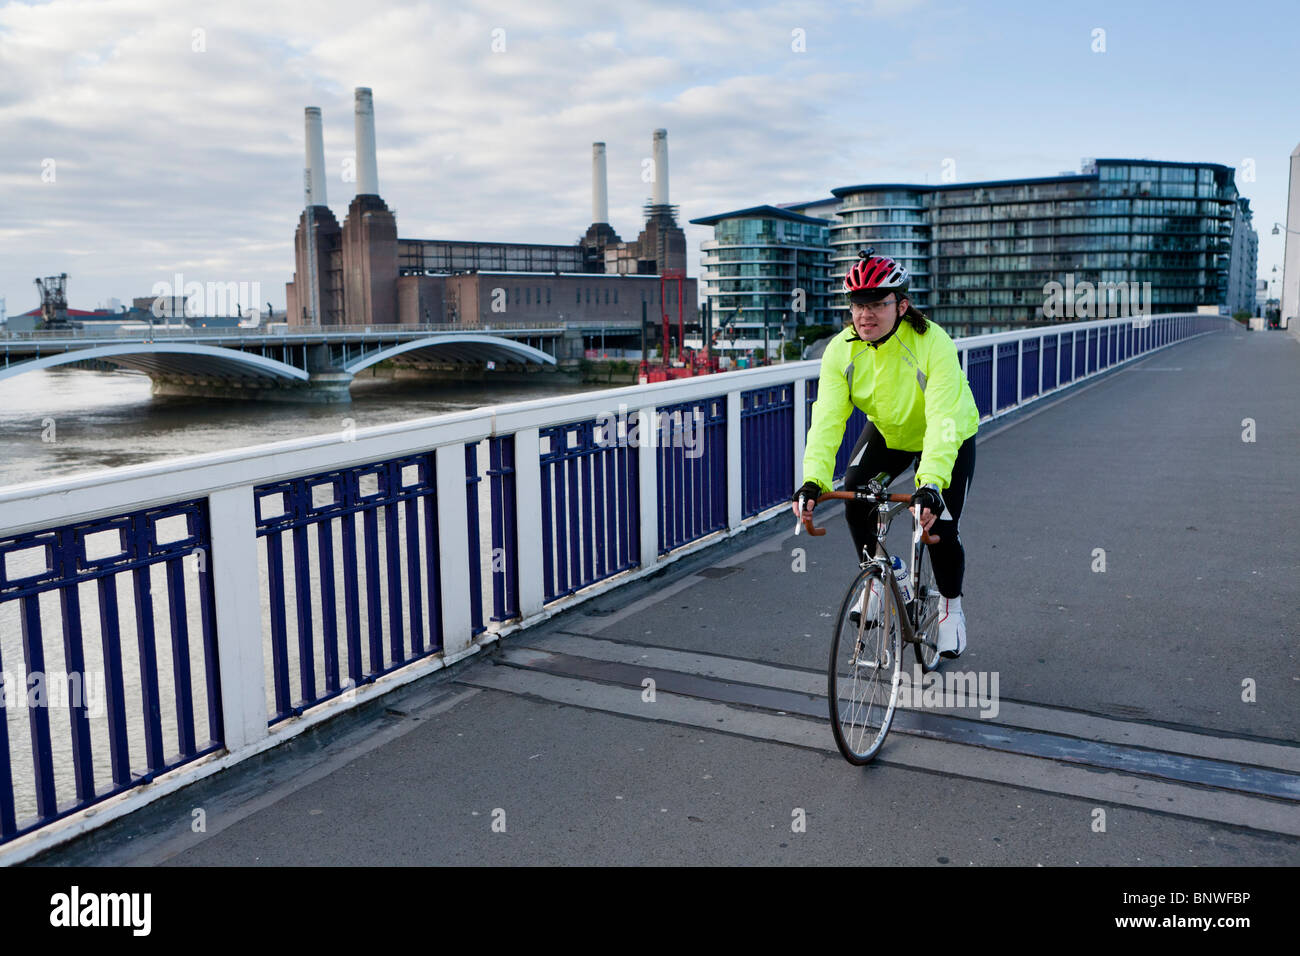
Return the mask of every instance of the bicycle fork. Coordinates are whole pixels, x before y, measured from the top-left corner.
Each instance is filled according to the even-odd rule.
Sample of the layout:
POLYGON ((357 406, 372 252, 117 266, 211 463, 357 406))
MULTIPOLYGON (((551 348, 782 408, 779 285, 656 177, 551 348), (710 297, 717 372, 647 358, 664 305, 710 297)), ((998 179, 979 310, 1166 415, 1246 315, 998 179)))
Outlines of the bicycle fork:
MULTIPOLYGON (((878 638, 874 650, 868 647, 863 633, 868 629, 866 610, 871 597, 869 593, 863 595, 863 611, 860 618, 855 643, 853 662, 873 670, 887 671, 894 664, 890 657, 890 644, 887 630, 878 638)), ((921 643, 912 626, 900 588, 887 559, 878 555, 869 562, 881 570, 881 579, 887 582, 893 596, 893 605, 904 643, 921 643)), ((888 623, 881 619, 879 626, 887 629, 888 623)))

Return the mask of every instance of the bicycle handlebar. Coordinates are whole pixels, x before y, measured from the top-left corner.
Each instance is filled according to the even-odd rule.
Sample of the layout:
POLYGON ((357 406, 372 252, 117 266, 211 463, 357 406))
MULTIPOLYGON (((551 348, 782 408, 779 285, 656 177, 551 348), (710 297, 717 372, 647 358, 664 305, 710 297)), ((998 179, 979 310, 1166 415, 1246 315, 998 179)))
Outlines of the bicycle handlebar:
MULTIPOLYGON (((822 494, 815 499, 815 504, 819 504, 824 501, 837 499, 846 500, 863 500, 879 503, 884 500, 893 503, 910 503, 912 496, 908 494, 889 494, 881 496, 877 496, 865 491, 830 491, 822 494)), ((814 526, 810 517, 804 518, 801 512, 800 521, 810 536, 823 536, 826 532, 826 528, 814 526)), ((921 532, 921 538, 924 543, 931 544, 937 543, 940 539, 923 528, 921 532)))

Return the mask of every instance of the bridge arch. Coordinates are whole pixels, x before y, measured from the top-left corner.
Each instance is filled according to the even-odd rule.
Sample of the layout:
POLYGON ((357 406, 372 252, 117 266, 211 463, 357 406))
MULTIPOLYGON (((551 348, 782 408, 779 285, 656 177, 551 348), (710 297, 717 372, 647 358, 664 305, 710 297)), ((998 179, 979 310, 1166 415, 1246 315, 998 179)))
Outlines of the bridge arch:
POLYGON ((137 342, 97 346, 72 350, 38 358, 20 360, 0 370, 0 381, 26 372, 89 360, 97 360, 159 376, 188 376, 212 379, 248 380, 253 379, 282 384, 309 380, 308 372, 272 359, 234 349, 190 343, 145 343, 137 342))
POLYGON ((377 363, 408 352, 423 352, 431 359, 456 363, 477 364, 487 361, 517 362, 555 365, 556 359, 542 350, 504 337, 469 333, 456 333, 401 343, 369 353, 344 366, 345 370, 353 375, 377 363))

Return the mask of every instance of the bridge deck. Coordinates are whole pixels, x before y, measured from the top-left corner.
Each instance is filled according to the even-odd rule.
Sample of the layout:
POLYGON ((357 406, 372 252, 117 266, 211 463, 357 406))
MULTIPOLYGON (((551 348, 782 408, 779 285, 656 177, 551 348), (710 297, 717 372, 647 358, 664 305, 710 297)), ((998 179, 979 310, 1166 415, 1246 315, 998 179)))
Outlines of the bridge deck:
POLYGON ((1287 335, 1227 333, 1175 346, 986 430, 964 523, 969 651, 946 668, 998 675, 999 713, 992 719, 927 710, 902 714, 879 762, 863 771, 846 765, 835 750, 825 716, 824 668, 831 612, 852 572, 848 535, 837 509, 828 513, 829 536, 810 543, 783 518, 506 640, 505 646, 344 717, 274 753, 175 795, 47 856, 43 862, 208 864, 659 863, 1291 864, 1300 863, 1300 663, 1295 645, 1300 514, 1295 475, 1300 459, 1300 343, 1287 335), (791 571, 795 547, 807 550, 808 572, 791 571), (192 810, 205 809, 207 833, 192 833, 192 810), (643 678, 656 680, 656 702, 642 700, 643 678), (1094 831, 1097 807, 1106 811, 1106 832, 1094 831), (1242 441, 1246 418, 1254 420, 1255 441, 1242 441), (1098 547, 1105 550, 1105 572, 1093 571, 1098 547), (1255 703, 1242 701, 1247 680, 1255 683, 1255 703))

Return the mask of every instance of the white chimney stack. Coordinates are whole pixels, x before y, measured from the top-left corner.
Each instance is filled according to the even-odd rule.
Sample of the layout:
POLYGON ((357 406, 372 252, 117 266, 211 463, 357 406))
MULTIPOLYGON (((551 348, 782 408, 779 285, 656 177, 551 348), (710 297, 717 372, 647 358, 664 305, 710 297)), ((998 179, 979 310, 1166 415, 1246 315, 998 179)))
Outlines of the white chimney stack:
POLYGON ((606 145, 602 142, 593 143, 592 223, 609 223, 608 210, 606 162, 606 145))
POLYGON ((379 195, 377 180, 377 165, 375 139, 375 130, 372 91, 368 88, 355 88, 355 97, 356 195, 379 195))
POLYGON ((309 174, 306 202, 308 206, 327 206, 325 170, 323 146, 322 117, 320 107, 307 107, 305 111, 305 137, 306 163, 309 174))
POLYGON ((663 129, 656 129, 653 134, 654 187, 653 192, 653 204, 658 205, 667 205, 669 201, 668 180, 668 162, 667 131, 663 129))

